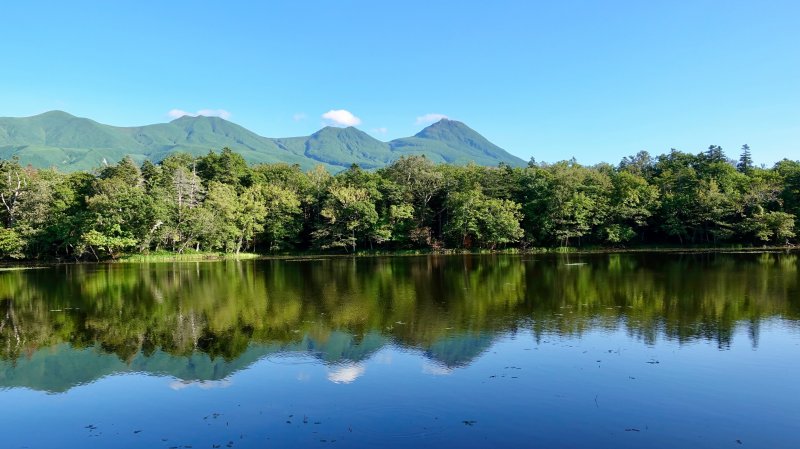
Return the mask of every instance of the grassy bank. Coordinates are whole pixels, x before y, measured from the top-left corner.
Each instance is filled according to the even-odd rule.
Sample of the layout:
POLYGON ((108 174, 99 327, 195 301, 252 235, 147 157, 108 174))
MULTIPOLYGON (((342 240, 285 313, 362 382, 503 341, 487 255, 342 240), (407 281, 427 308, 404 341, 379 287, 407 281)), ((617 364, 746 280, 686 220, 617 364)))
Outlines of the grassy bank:
POLYGON ((495 254, 510 255, 541 254, 592 254, 615 253, 672 253, 751 252, 800 251, 799 246, 756 246, 730 245, 728 246, 687 246, 683 247, 665 246, 609 247, 555 247, 518 248, 469 250, 465 249, 416 250, 362 250, 355 253, 308 251, 263 254, 251 253, 195 252, 177 253, 163 252, 144 254, 128 254, 114 260, 104 260, 97 262, 91 260, 35 259, 0 260, 0 270, 39 268, 38 264, 65 263, 138 263, 183 262, 235 260, 311 258, 323 257, 330 258, 355 257, 388 257, 438 255, 488 255, 495 254))
POLYGON ((125 255, 116 260, 117 263, 137 263, 160 262, 204 261, 227 260, 244 260, 260 258, 265 256, 253 253, 241 253, 237 254, 233 253, 207 252, 175 253, 163 252, 158 253, 125 255))
MULTIPOLYGON (((379 251, 369 250, 357 251, 354 256, 374 256, 427 255, 490 254, 571 254, 592 253, 655 252, 729 252, 733 251, 740 252, 787 251, 800 250, 799 246, 763 246, 729 245, 705 246, 701 245, 687 246, 648 245, 628 247, 610 247, 596 246, 574 247, 540 247, 493 249, 456 249, 379 251)), ((330 255, 332 253, 303 253, 302 255, 330 255)), ((354 255, 337 253, 336 255, 354 255)))

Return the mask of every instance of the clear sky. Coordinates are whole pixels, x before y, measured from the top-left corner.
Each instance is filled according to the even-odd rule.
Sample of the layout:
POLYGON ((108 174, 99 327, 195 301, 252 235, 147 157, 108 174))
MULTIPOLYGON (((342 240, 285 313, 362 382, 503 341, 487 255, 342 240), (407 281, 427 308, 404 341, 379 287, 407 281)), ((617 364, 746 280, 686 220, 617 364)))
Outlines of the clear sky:
POLYGON ((551 162, 575 156, 580 163, 613 162, 644 149, 656 155, 674 148, 697 153, 712 144, 722 145, 729 156, 737 157, 742 143, 750 144, 756 162, 771 164, 784 157, 800 160, 800 3, 796 1, 498 1, 214 1, 25 1, 4 2, 0 16, 0 116, 28 116, 56 108, 113 125, 141 125, 168 121, 172 110, 220 114, 264 136, 279 137, 310 134, 324 123, 349 122, 382 140, 412 135, 439 114, 462 121, 517 156, 551 162), (345 111, 321 116, 332 109, 345 111))

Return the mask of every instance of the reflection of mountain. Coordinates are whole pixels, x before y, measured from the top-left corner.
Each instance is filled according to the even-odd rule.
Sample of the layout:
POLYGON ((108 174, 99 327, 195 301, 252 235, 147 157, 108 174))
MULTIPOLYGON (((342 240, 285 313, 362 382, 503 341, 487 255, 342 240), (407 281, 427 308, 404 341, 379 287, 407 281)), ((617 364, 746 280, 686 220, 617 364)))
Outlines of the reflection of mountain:
POLYGON ((495 336, 487 333, 481 333, 476 335, 466 334, 462 334, 453 336, 434 342, 425 353, 430 358, 449 368, 467 365, 489 348, 495 340, 495 336))
MULTIPOLYGON (((203 352, 196 352, 186 355, 174 355, 158 350, 148 354, 141 352, 134 355, 126 362, 115 355, 96 347, 79 349, 63 343, 54 347, 38 350, 27 356, 13 361, 0 361, 0 387, 7 388, 22 387, 54 393, 64 392, 75 386, 90 383, 106 376, 127 373, 138 373, 170 376, 185 381, 211 381, 224 379, 238 371, 245 369, 264 357, 293 355, 314 357, 328 364, 351 364, 366 360, 388 343, 388 339, 376 333, 369 334, 358 340, 351 335, 335 331, 325 343, 318 342, 307 336, 296 342, 285 344, 267 344, 253 343, 232 361, 221 357, 213 358, 203 352)), ((466 343, 473 340, 466 338, 449 338, 433 345, 427 355, 439 363, 449 366, 466 364, 492 343, 488 338, 477 338, 478 345, 466 343)))
POLYGON ((378 333, 372 332, 358 339, 351 335, 340 331, 332 333, 325 342, 316 341, 312 338, 305 336, 300 344, 296 346, 298 351, 304 351, 317 357, 327 363, 338 363, 344 361, 356 362, 368 359, 371 355, 379 350, 388 342, 387 338, 378 333))
POLYGON ((530 330, 535 337, 547 334, 578 335, 596 328, 622 329, 645 342, 666 338, 684 342, 703 338, 727 346, 736 326, 748 326, 753 344, 757 344, 759 324, 765 319, 798 320, 800 316, 800 278, 796 254, 612 255, 579 256, 584 265, 572 265, 576 256, 537 256, 535 260, 509 256, 451 257, 339 258, 301 262, 263 261, 59 266, 47 269, 0 272, 0 388, 21 386, 57 392, 110 374, 135 371, 170 375, 183 380, 218 380, 271 354, 298 353, 315 357, 326 364, 356 366, 387 344, 418 350, 444 369, 467 365, 486 350, 499 335, 522 328, 530 330))
POLYGON ((279 348, 267 346, 254 346, 248 349, 233 361, 227 361, 221 358, 212 359, 207 354, 197 353, 187 356, 176 356, 159 351, 146 355, 139 353, 126 363, 115 355, 103 351, 98 348, 76 349, 66 344, 34 352, 30 357, 18 359, 15 363, 8 361, 0 361, 0 387, 23 387, 55 393, 66 391, 75 386, 92 382, 103 377, 116 374, 136 372, 157 375, 168 375, 184 380, 218 380, 246 367, 268 354, 278 352, 279 348))

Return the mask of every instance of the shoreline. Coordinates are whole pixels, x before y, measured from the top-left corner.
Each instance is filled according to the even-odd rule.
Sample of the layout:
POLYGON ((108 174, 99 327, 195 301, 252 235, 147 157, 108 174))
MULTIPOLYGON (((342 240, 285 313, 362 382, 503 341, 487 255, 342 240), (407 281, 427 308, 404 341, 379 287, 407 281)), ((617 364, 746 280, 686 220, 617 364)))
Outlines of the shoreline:
POLYGON ((127 264, 175 262, 207 262, 257 260, 294 260, 383 257, 491 255, 529 255, 534 254, 563 255, 651 253, 656 254, 691 254, 714 253, 726 254, 745 253, 783 253, 800 252, 800 246, 765 246, 761 247, 641 247, 623 248, 578 248, 574 247, 486 250, 471 250, 454 249, 433 251, 419 250, 373 251, 361 251, 353 253, 307 252, 272 254, 244 253, 237 254, 227 253, 191 253, 187 254, 171 253, 125 255, 117 259, 101 260, 31 259, 9 260, 0 261, 0 271, 13 271, 39 268, 43 265, 114 264, 127 264))

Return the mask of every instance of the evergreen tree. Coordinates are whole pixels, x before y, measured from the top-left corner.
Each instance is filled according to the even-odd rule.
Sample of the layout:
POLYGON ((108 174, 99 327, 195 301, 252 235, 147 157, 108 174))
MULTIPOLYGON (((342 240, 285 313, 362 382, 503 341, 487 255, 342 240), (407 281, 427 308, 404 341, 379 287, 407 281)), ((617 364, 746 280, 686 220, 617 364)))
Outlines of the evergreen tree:
POLYGON ((745 144, 742 147, 742 151, 740 157, 737 167, 738 170, 743 173, 748 174, 752 171, 753 167, 753 163, 751 155, 751 151, 749 145, 745 144))
POLYGON ((723 162, 727 159, 721 146, 715 145, 710 145, 708 149, 705 153, 705 156, 708 161, 712 163, 717 162, 723 162))

